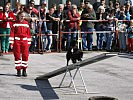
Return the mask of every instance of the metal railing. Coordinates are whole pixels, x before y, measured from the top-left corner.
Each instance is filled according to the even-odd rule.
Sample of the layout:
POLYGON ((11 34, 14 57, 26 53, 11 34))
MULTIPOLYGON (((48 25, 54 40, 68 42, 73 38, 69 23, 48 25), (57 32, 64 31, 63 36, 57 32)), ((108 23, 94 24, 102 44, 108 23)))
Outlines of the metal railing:
MULTIPOLYGON (((62 38, 63 34, 74 33, 76 32, 70 32, 64 31, 60 28, 61 24, 60 23, 62 22, 58 21, 56 22, 58 22, 57 27, 58 25, 57 34, 42 34, 42 31, 40 26, 38 30, 39 30, 39 31, 37 35, 39 37, 38 52, 39 53, 43 53, 44 51, 43 52, 43 47, 41 49, 40 45, 43 46, 43 45, 42 36, 46 35, 47 36, 56 36, 57 38, 57 42, 56 40, 57 44, 57 48, 56 46, 57 50, 57 52, 63 51, 62 50, 62 38)), ((88 32, 90 31, 84 32, 86 31, 82 32, 80 28, 77 33, 79 34, 78 41, 80 41, 81 43, 82 39, 82 35, 80 34, 85 33, 89 33, 87 34, 92 33, 106 33, 115 32, 116 34, 116 39, 119 39, 117 38, 118 36, 118 29, 116 28, 115 29, 114 31, 98 31, 88 32)), ((99 23, 104 22, 109 22, 109 20, 81 20, 78 22, 91 22, 98 23, 101 22, 99 23)), ((129 20, 116 20, 115 23, 116 23, 121 22, 129 22, 129 20)), ((7 34, 0 34, 0 37, 5 36, 10 36, 7 34)), ((47 22, 51 20, 41 20, 42 23, 43 22, 47 22)), ((36 20, 36 22, 34 23, 36 23, 40 22, 40 20, 36 20)), ((70 20, 65 20, 65 22, 70 22, 70 20)), ((115 24, 115 28, 116 26, 117 28, 116 24, 115 24)), ((1 47, 0 49, 1 51, 1 47)))

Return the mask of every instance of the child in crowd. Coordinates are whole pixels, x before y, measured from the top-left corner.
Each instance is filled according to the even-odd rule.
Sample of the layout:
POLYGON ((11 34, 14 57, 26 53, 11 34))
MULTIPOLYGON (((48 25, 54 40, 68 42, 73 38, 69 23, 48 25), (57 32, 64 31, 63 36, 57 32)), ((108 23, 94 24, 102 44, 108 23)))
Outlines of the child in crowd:
POLYGON ((128 51, 130 54, 133 50, 133 20, 130 20, 130 26, 127 31, 128 33, 128 51))
MULTIPOLYGON (((127 47, 126 44, 126 34, 127 24, 125 22, 121 21, 122 22, 118 22, 118 26, 119 34, 118 35, 120 47, 120 52, 126 52, 127 47)), ((126 6, 122 6, 121 5, 120 10, 116 15, 116 18, 118 18, 118 20, 130 20, 130 16, 129 12, 126 12, 125 7, 126 6)))

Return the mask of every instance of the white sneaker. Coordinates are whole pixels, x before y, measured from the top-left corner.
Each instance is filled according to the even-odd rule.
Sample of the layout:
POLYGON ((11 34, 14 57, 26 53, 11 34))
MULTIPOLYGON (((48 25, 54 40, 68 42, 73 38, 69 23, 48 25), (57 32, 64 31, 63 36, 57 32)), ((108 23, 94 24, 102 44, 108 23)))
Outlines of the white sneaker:
POLYGON ((5 51, 5 53, 8 53, 8 51, 5 51))
POLYGON ((2 51, 2 53, 5 53, 5 51, 2 51))
POLYGON ((51 50, 46 50, 46 52, 51 52, 51 50))

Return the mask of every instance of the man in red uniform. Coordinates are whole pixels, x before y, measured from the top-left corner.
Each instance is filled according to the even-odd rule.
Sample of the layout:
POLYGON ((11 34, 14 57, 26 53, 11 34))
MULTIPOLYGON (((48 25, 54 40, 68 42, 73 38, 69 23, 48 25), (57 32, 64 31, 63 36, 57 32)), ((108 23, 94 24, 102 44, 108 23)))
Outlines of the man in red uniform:
POLYGON ((28 53, 29 47, 31 43, 31 40, 30 29, 27 21, 24 20, 24 14, 23 12, 19 12, 17 18, 18 16, 18 20, 14 23, 12 29, 11 27, 11 32, 9 40, 10 40, 11 46, 12 48, 13 46, 13 51, 15 59, 15 66, 17 70, 17 76, 19 76, 20 78, 21 74, 21 69, 23 69, 22 76, 26 77, 27 76, 26 71, 26 70, 28 66, 28 58, 29 54, 28 53), (22 60, 21 57, 21 52, 22 54, 22 60))

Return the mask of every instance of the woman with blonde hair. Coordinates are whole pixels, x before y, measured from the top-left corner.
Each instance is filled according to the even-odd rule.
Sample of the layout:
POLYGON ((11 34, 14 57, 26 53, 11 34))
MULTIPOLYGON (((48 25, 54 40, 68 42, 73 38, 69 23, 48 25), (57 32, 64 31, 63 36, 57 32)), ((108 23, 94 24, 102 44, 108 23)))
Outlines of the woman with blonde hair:
MULTIPOLYGON (((105 10, 104 6, 99 6, 98 10, 98 14, 97 12, 96 15, 97 20, 105 20, 107 15, 105 12, 105 10)), ((103 48, 103 41, 104 33, 97 33, 97 48, 98 50, 102 50, 103 48)), ((105 29, 106 24, 105 26, 106 23, 102 22, 97 22, 99 23, 96 23, 95 27, 97 32, 98 31, 104 31, 105 29)))
POLYGON ((1 17, 0 16, 0 20, 2 20, 2 28, 1 32, 4 36, 1 38, 2 42, 2 52, 4 53, 8 53, 9 45, 9 36, 8 35, 10 34, 10 30, 14 21, 16 20, 16 17, 15 17, 13 12, 10 10, 11 4, 10 3, 6 3, 6 5, 4 10, 5 11, 1 13, 3 13, 1 17))
POLYGON ((19 2, 17 2, 16 5, 15 9, 13 11, 14 15, 16 15, 21 11, 21 7, 23 5, 19 2))

